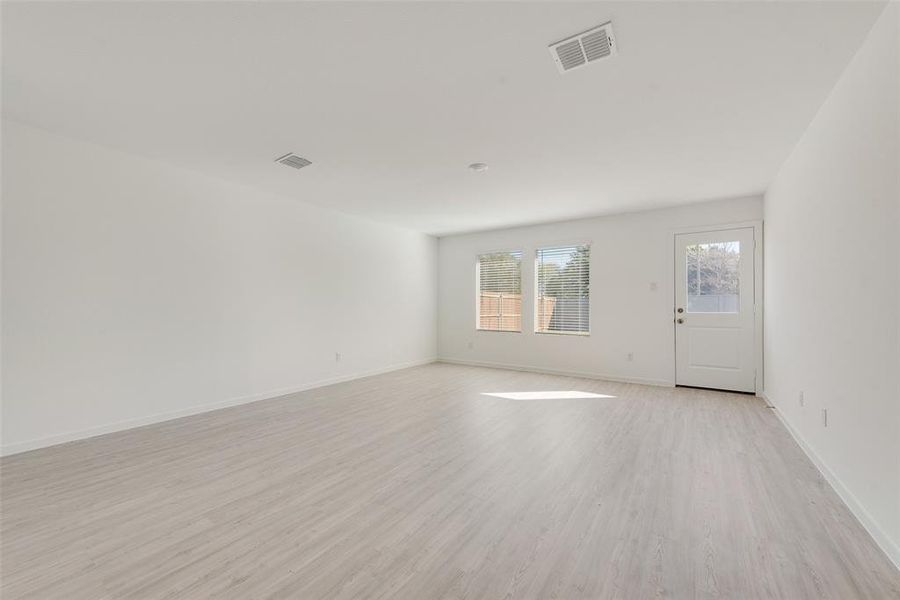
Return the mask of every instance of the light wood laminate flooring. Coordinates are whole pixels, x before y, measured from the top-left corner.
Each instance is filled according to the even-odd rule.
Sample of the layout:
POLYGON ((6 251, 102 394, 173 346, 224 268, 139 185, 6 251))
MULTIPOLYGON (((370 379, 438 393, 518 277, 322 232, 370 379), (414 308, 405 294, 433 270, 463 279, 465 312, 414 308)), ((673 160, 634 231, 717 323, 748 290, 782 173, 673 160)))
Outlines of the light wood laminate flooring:
POLYGON ((889 562, 761 400, 751 396, 690 389, 676 389, 444 364, 432 364, 3 458, 2 463, 2 599, 321 598, 531 598, 590 599, 693 598, 876 599, 900 597, 900 573, 889 562), (484 393, 573 391, 612 396, 562 399, 505 399, 484 393))

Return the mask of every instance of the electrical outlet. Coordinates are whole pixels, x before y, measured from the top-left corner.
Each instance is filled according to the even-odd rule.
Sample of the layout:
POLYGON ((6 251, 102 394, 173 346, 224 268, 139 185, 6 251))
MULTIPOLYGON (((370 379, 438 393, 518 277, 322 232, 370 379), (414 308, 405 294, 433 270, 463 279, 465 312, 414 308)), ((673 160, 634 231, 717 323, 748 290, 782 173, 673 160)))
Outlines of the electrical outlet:
POLYGON ((650 291, 655 291, 658 289, 658 285, 657 282, 650 282, 649 287, 650 291))
POLYGON ((633 353, 629 352, 627 355, 627 361, 631 362, 634 360, 634 356, 633 353))
POLYGON ((467 348, 470 350, 474 348, 474 345, 472 341, 469 341, 467 344, 467 348))
POLYGON ((340 362, 342 358, 342 357, 341 353, 337 352, 335 354, 335 362, 340 362))
POLYGON ((828 424, 828 419, 827 408, 822 408, 821 413, 822 411, 822 425, 827 428, 828 424))
POLYGON ((804 407, 805 405, 804 391, 800 391, 798 396, 798 400, 800 407, 804 407))

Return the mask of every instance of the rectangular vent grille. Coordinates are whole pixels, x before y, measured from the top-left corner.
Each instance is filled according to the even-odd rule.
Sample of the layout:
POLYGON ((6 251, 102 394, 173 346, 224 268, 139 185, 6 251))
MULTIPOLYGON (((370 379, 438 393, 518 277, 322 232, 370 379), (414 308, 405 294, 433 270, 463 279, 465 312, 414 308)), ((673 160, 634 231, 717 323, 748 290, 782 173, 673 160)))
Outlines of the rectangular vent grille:
POLYGON ((560 44, 556 49, 559 63, 564 71, 580 66, 586 63, 585 54, 582 49, 580 41, 577 39, 566 43, 560 44))
POLYGON ((276 162, 298 169, 305 167, 311 164, 311 161, 291 153, 289 153, 276 159, 276 162))
POLYGON ((559 70, 562 73, 578 68, 595 61, 617 54, 611 21, 600 26, 553 44, 549 47, 550 51, 559 70))

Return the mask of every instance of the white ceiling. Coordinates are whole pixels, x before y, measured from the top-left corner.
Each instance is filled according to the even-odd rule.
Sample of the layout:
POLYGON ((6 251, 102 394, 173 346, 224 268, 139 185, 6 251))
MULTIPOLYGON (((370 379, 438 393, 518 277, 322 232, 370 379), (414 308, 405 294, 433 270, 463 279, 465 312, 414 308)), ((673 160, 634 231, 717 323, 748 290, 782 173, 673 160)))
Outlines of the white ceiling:
POLYGON ((9 118, 310 202, 438 235, 763 192, 884 7, 880 2, 518 3, 505 2, 319 3, 5 2, 3 6, 3 113, 9 118), (612 19, 619 46, 619 56, 560 76, 546 45, 612 19), (290 150, 314 162, 300 172, 272 161, 290 150), (478 160, 491 165, 486 173, 469 172, 465 166, 478 160))

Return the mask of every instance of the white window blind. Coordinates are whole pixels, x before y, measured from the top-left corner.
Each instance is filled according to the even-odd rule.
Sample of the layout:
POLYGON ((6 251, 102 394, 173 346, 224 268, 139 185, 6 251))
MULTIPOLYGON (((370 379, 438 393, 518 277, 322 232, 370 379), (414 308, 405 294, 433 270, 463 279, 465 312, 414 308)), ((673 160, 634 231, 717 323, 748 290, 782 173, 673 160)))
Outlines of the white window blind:
POLYGON ((521 266, 522 252, 497 252, 478 256, 476 275, 476 287, 478 294, 476 301, 477 321, 476 325, 478 330, 520 332, 522 324, 521 266))
POLYGON ((589 289, 590 267, 590 245, 578 245, 538 249, 536 253, 536 284, 535 331, 539 333, 548 333, 585 335, 590 332, 590 296, 589 289))

